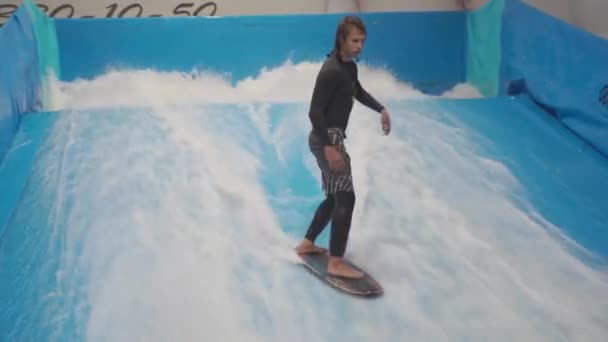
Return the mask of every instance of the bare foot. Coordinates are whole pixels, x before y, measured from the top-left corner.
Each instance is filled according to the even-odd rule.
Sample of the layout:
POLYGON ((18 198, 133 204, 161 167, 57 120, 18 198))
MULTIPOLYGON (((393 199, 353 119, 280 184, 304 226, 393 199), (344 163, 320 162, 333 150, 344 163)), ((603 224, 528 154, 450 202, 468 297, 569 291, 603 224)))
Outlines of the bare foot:
POLYGON ((350 278, 355 279, 360 279, 364 277, 364 273, 355 269, 354 269, 343 262, 342 258, 334 257, 330 257, 330 261, 329 261, 327 270, 328 274, 335 276, 350 278))
POLYGON ((300 243, 296 248, 296 252, 300 254, 325 253, 326 251, 327 253, 327 249, 320 247, 316 246, 312 241, 306 239, 300 243))

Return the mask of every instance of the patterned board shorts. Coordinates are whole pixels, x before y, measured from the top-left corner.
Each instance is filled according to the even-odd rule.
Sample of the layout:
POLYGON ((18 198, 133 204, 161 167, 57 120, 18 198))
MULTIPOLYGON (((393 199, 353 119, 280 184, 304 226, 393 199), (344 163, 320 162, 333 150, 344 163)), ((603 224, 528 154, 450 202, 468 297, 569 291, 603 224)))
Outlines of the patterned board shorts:
POLYGON ((344 143, 345 136, 343 130, 338 128, 329 128, 328 131, 329 138, 332 145, 337 145, 342 155, 345 165, 345 170, 339 173, 332 171, 326 158, 323 148, 322 140, 314 130, 309 133, 309 148, 315 157, 322 174, 322 181, 323 189, 326 195, 334 194, 339 191, 354 192, 350 157, 345 148, 344 143))

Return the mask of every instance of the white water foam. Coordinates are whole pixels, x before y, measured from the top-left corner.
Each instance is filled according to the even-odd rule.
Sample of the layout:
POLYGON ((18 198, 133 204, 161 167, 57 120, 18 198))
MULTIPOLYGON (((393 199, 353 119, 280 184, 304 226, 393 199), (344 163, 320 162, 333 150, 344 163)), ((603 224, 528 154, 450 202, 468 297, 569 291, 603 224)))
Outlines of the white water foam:
MULTIPOLYGON (((67 83, 52 81, 53 102, 51 110, 60 110, 64 108, 76 109, 116 107, 154 107, 183 104, 236 103, 259 102, 264 103, 305 102, 309 101, 320 64, 305 62, 295 64, 288 61, 279 67, 261 70, 257 77, 249 77, 232 86, 229 79, 223 75, 201 71, 183 72, 160 72, 152 70, 113 70, 92 80, 82 79, 67 83)), ((398 81, 386 70, 373 68, 362 64, 359 68, 360 78, 365 88, 370 90, 380 101, 433 97, 424 94, 409 85, 398 81)), ((467 84, 460 84, 445 93, 441 97, 460 98, 477 98, 481 96, 475 87, 467 84)))
MULTIPOLYGON (((307 104, 319 65, 314 63, 287 64, 231 86, 228 81, 214 75, 145 71, 114 71, 94 79, 56 85, 55 103, 64 113, 56 129, 58 146, 71 156, 62 172, 78 182, 59 181, 58 187, 73 187, 57 193, 74 198, 68 221, 69 239, 83 241, 79 263, 65 261, 63 273, 86 272, 88 280, 77 293, 87 294, 81 300, 90 311, 86 318, 86 334, 89 340, 180 340, 275 341, 372 340, 492 341, 531 340, 599 341, 606 335, 608 286, 602 276, 573 257, 542 225, 512 203, 511 196, 519 194, 517 179, 501 164, 477 155, 473 139, 464 130, 441 122, 442 107, 437 102, 410 107, 398 100, 427 97, 382 71, 361 66, 362 85, 388 105, 393 117, 393 134, 381 137, 378 116, 356 104, 349 129, 349 146, 358 196, 348 256, 374 273, 386 288, 386 296, 374 301, 362 301, 339 295, 293 265, 297 261, 290 249, 298 241, 283 231, 258 176, 268 171, 260 156, 268 152, 288 167, 288 160, 300 160, 316 178, 315 162, 302 144, 308 131, 307 104), (271 128, 270 103, 294 103, 271 128)), ((479 97, 465 85, 446 93, 444 97, 479 97)))

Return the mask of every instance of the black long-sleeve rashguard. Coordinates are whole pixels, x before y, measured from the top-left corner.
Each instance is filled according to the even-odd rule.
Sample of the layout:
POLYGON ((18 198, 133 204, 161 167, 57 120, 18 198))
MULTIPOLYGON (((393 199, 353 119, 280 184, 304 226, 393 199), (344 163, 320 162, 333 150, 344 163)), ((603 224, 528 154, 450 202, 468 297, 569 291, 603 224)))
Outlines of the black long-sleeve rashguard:
POLYGON ((322 66, 317 77, 312 96, 309 115, 313 128, 320 136, 323 141, 324 145, 330 145, 330 141, 327 130, 330 127, 337 127, 346 130, 349 118, 355 99, 367 107, 380 113, 385 107, 381 104, 362 87, 358 79, 358 72, 357 65, 352 61, 344 61, 339 58, 337 53, 333 52, 327 59, 322 66))

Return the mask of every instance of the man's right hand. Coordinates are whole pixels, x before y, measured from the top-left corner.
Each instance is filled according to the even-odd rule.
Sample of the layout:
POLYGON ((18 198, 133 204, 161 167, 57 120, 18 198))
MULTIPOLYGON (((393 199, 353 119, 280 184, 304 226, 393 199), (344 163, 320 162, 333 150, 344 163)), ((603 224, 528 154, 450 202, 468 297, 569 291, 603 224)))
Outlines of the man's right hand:
POLYGON ((329 164, 330 169, 335 172, 343 172, 345 166, 344 161, 341 154, 336 146, 325 146, 324 149, 325 156, 329 164))

